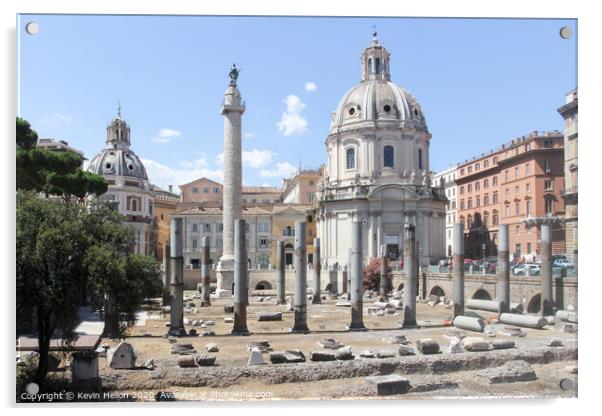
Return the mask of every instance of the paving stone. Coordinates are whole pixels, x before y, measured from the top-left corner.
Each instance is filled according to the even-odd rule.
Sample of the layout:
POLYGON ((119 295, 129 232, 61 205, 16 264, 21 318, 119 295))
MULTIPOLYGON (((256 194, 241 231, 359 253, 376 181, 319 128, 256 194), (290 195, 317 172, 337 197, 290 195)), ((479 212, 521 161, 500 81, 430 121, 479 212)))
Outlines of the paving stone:
POLYGON ((407 356, 414 355, 416 354, 416 350, 414 348, 407 345, 401 344, 398 350, 399 356, 407 356))
POLYGON ((282 312, 258 312, 256 316, 257 316, 257 321, 282 321, 282 312))
POLYGON ((351 347, 342 347, 337 350, 336 357, 337 360, 352 360, 356 357, 352 354, 351 347))
POLYGON ((209 343, 205 346, 207 350, 207 352, 218 352, 219 350, 218 345, 215 343, 209 343))
POLYGON ((334 352, 318 351, 314 351, 310 352, 310 360, 313 361, 336 361, 336 353, 334 352))
POLYGON ((531 381, 537 379, 536 375, 530 364, 524 361, 517 360, 515 361, 510 361, 502 366, 493 368, 484 369, 477 372, 477 376, 491 384, 508 383, 523 381, 531 381))
POLYGON ((253 348, 252 350, 251 348, 250 356, 248 361, 248 365, 260 365, 265 364, 261 351, 257 348, 253 348))
POLYGON ((296 363, 305 362, 306 358, 304 354, 301 350, 296 349, 292 349, 290 350, 286 350, 284 353, 285 358, 287 363, 296 363))
POLYGON ((201 366, 212 366, 214 365, 216 360, 216 356, 206 355, 200 355, 195 358, 196 365, 201 366))
POLYGON ((382 395, 380 396, 389 395, 404 394, 408 392, 410 388, 410 382, 398 375, 392 374, 391 375, 366 377, 365 379, 368 384, 373 387, 377 395, 382 395))
POLYGON ((435 341, 431 339, 421 339, 416 342, 416 346, 419 352, 423 354, 434 354, 438 353, 440 349, 439 344, 435 341))
POLYGON ((317 342, 318 345, 325 349, 338 349, 345 346, 344 345, 344 344, 331 338, 325 338, 320 341, 317 342))
POLYGON ((484 338, 480 337, 467 337, 462 340, 462 347, 467 351, 474 352, 481 351, 485 351, 489 350, 489 343, 484 338))
POLYGON ((493 349, 505 349, 514 348, 515 346, 515 341, 513 340, 509 340, 499 339, 501 340, 496 340, 492 341, 492 345, 493 349))
POLYGON ((360 352, 360 357, 365 358, 375 358, 375 351, 365 350, 360 352))
POLYGON ((190 356, 186 356, 182 357, 179 357, 177 361, 178 366, 183 368, 188 367, 196 367, 196 362, 194 357, 190 356))

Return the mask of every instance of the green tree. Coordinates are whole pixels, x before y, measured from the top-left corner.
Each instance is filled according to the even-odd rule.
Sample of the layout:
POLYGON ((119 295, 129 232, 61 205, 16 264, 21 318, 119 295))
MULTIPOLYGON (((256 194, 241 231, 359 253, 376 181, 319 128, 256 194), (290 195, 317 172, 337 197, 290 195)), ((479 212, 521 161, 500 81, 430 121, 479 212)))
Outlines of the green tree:
POLYGON ((21 118, 17 118, 16 125, 16 169, 17 189, 30 190, 37 192, 43 192, 46 196, 53 195, 62 196, 66 201, 76 197, 81 201, 89 195, 101 195, 107 191, 108 185, 103 177, 81 170, 83 159, 81 155, 71 151, 53 151, 36 147, 38 136, 27 121, 21 118))
POLYGON ((21 332, 25 328, 36 327, 40 358, 35 377, 36 381, 42 386, 48 369, 48 355, 51 338, 57 334, 68 343, 74 336, 73 331, 79 322, 77 312, 81 302, 81 293, 87 277, 81 271, 87 244, 85 234, 82 233, 82 221, 83 207, 54 200, 41 199, 31 195, 19 192, 17 196, 16 259, 16 293, 17 331, 21 332))

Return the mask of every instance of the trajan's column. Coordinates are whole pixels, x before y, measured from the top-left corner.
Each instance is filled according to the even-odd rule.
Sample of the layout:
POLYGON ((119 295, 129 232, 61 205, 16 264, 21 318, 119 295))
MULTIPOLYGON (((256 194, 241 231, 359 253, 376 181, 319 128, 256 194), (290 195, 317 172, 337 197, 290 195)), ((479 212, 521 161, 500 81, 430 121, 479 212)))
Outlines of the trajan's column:
POLYGON ((229 73, 230 83, 225 93, 220 112, 224 117, 224 169, 223 174, 224 178, 223 191, 223 253, 217 268, 217 285, 216 296, 221 297, 232 296, 234 251, 234 223, 236 219, 242 219, 241 206, 242 171, 241 140, 241 118, 245 110, 245 106, 237 86, 238 70, 234 63, 229 73))

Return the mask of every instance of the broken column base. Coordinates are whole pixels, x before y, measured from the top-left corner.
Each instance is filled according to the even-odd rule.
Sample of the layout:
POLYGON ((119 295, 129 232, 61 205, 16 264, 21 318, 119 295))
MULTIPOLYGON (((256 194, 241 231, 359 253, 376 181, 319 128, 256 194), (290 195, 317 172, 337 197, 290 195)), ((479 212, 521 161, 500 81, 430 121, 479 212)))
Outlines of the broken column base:
POLYGON ((189 336, 184 328, 169 328, 171 329, 168 332, 169 337, 170 336, 181 337, 189 336))

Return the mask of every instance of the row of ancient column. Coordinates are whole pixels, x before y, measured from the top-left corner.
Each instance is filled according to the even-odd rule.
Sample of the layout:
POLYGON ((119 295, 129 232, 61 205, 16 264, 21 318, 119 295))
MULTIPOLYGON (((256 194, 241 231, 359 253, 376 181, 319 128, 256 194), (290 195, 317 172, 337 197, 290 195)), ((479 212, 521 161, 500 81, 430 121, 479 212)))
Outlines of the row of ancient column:
MULTIPOLYGON (((509 228, 507 224, 501 224, 499 228, 498 261, 496 270, 497 290, 497 301, 490 301, 495 304, 499 315, 510 312, 510 272, 509 249, 509 228)), ((553 307, 552 252, 552 232, 550 224, 541 224, 540 229, 541 253, 541 304, 540 313, 544 316, 554 315, 553 307)), ((456 223, 453 230, 453 317, 464 315, 465 303, 464 258, 464 232, 462 223, 456 223)))

